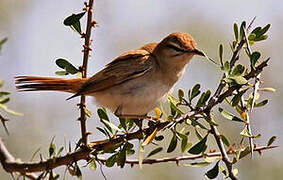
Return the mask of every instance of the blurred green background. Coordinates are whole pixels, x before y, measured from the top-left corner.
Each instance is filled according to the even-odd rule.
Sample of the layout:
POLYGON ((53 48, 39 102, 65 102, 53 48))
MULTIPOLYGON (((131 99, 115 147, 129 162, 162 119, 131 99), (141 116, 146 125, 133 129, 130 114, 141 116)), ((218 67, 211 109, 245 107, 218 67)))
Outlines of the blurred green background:
MULTIPOLYGON (((232 26, 234 22, 250 21, 254 16, 258 16, 254 26, 272 24, 267 41, 258 43, 251 48, 262 50, 264 58, 271 57, 270 65, 263 73, 264 86, 277 88, 277 93, 262 94, 263 98, 270 98, 270 103, 263 108, 254 110, 251 118, 254 135, 259 133, 263 136, 255 141, 259 144, 265 144, 272 135, 279 136, 275 145, 281 145, 283 132, 282 115, 283 95, 282 66, 283 46, 282 39, 283 17, 282 9, 283 4, 280 0, 274 1, 242 0, 234 1, 216 0, 212 1, 166 0, 115 0, 96 0, 94 15, 100 26, 93 31, 93 52, 89 64, 89 75, 93 74, 101 69, 104 65, 123 52, 132 49, 137 48, 148 42, 158 42, 170 33, 179 31, 191 33, 198 44, 199 48, 203 50, 213 59, 217 59, 218 53, 218 47, 221 42, 225 46, 225 57, 229 58, 231 54, 229 43, 233 38, 232 26)), ((80 65, 82 60, 82 39, 68 28, 63 25, 63 19, 72 13, 80 12, 83 7, 83 1, 71 0, 59 0, 55 1, 45 0, 38 1, 34 0, 0 0, 0 38, 9 37, 8 41, 3 47, 0 57, 0 79, 5 80, 5 90, 12 92, 12 100, 8 106, 25 114, 21 117, 9 116, 8 128, 11 133, 8 137, 1 126, 0 135, 13 155, 24 160, 29 160, 36 149, 41 148, 41 153, 47 155, 48 147, 52 137, 56 135, 56 143, 60 146, 64 144, 64 135, 68 141, 75 142, 80 136, 79 122, 75 120, 79 115, 76 105, 79 99, 65 101, 69 94, 44 92, 22 93, 16 92, 13 77, 19 75, 55 76, 54 72, 59 69, 55 64, 55 59, 60 57, 68 59, 75 65, 80 65)), ((152 180, 159 179, 169 180, 174 179, 205 179, 204 174, 209 168, 197 169, 182 166, 178 167, 173 163, 146 165, 141 171, 136 165, 133 169, 127 166, 123 169, 117 168, 102 168, 109 180, 114 179, 148 179, 152 180)), ((240 170, 240 179, 278 179, 282 177, 283 154, 282 147, 266 152, 261 156, 256 155, 252 160, 248 157, 235 166, 240 170)), ((174 89, 181 88, 187 90, 197 83, 202 84, 202 90, 209 88, 213 90, 222 75, 214 65, 196 57, 189 66, 183 78, 174 89)), ((236 136, 240 131, 242 127, 229 122, 224 124, 220 130, 232 138, 238 140, 236 136)), ((96 114, 88 120, 88 129, 94 133, 90 140, 102 138, 95 129, 99 125, 96 114)), ((87 168, 83 168, 83 179, 103 179, 100 170, 91 171, 87 168)), ((0 168, 0 180, 12 178, 0 168)), ((89 97, 89 109, 95 112, 97 107, 89 97)), ((58 168, 59 172, 64 170, 64 168, 58 168)), ((68 176, 68 179, 77 179, 68 176)))

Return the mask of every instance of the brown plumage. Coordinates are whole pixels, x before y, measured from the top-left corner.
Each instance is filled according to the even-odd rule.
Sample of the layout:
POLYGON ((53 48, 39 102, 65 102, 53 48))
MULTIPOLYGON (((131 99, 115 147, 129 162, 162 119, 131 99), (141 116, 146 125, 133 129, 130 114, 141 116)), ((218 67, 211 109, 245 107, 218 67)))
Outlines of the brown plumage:
POLYGON ((14 78, 16 79, 15 83, 20 85, 16 86, 20 91, 59 91, 73 93, 77 93, 81 87, 89 78, 64 79, 62 78, 43 77, 27 76, 18 76, 14 78))
POLYGON ((42 77, 24 76, 16 77, 17 88, 21 91, 39 91, 44 90, 69 92, 75 94, 70 98, 80 95, 89 95, 94 97, 98 103, 110 109, 114 112, 119 108, 123 114, 142 115, 147 113, 156 106, 166 95, 174 85, 182 76, 186 66, 190 61, 194 55, 199 55, 204 56, 204 54, 196 48, 196 44, 193 38, 188 33, 172 33, 159 43, 150 43, 136 50, 129 51, 121 55, 108 64, 100 71, 93 76, 85 79, 80 78, 74 79, 69 79, 42 77))

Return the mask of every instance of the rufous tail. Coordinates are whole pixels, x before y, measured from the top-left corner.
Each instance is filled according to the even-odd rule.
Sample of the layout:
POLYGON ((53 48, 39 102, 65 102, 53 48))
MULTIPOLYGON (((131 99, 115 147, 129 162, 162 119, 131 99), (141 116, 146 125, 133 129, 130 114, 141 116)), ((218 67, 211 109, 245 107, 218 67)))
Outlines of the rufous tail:
POLYGON ((88 80, 88 78, 84 78, 66 79, 60 78, 44 77, 24 76, 19 76, 15 77, 15 79, 17 86, 15 87, 21 91, 58 91, 65 92, 74 93, 76 94, 84 83, 88 80))

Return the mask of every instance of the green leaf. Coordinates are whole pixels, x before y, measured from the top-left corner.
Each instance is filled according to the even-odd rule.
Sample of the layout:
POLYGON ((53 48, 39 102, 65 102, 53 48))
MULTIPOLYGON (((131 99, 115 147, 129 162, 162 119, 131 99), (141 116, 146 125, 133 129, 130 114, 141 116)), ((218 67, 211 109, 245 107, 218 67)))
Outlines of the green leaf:
POLYGON ((56 60, 56 62, 57 66, 65 70, 67 70, 65 71, 71 74, 75 74, 79 72, 79 70, 69 62, 67 60, 60 58, 56 60))
POLYGON ((184 91, 181 89, 179 89, 178 92, 179 101, 181 102, 184 96, 184 91))
POLYGON ((195 133, 198 139, 201 140, 204 138, 202 136, 197 129, 196 127, 195 129, 195 133))
POLYGON ((70 26, 75 24, 80 21, 80 19, 84 16, 85 12, 84 12, 77 14, 73 14, 69 16, 64 20, 63 24, 67 26, 70 26))
POLYGON ((164 149, 161 147, 159 147, 155 149, 148 154, 147 158, 149 158, 149 157, 154 155, 162 151, 164 149))
POLYGON ((118 157, 117 164, 120 165, 121 168, 123 168, 125 164, 126 160, 126 150, 125 145, 122 150, 119 152, 118 157))
POLYGON ((234 29, 235 40, 238 41, 239 41, 238 31, 238 27, 237 23, 234 23, 233 29, 234 29))
POLYGON ((224 79, 227 83, 235 83, 239 85, 244 85, 248 83, 248 81, 242 76, 231 76, 224 79))
POLYGON ((101 121, 113 130, 116 130, 122 132, 122 130, 117 127, 117 126, 113 124, 109 121, 101 119, 103 120, 101 121))
POLYGON ((113 133, 113 131, 111 127, 106 123, 102 120, 104 120, 109 122, 109 118, 107 114, 107 112, 105 108, 99 108, 97 111, 97 113, 101 121, 110 132, 113 133))
POLYGON ((97 111, 97 113, 100 119, 103 119, 109 121, 109 117, 108 117, 106 109, 102 108, 99 108, 97 111))
POLYGON ((76 178, 77 176, 80 180, 82 178, 82 174, 80 169, 78 165, 76 164, 75 168, 76 178))
POLYGON ((267 104, 268 103, 268 99, 264 100, 263 101, 259 103, 255 103, 254 107, 261 107, 267 104))
POLYGON ((255 38, 255 41, 259 41, 266 40, 268 37, 268 35, 262 35, 261 37, 255 38))
POLYGON ((209 98, 211 94, 211 92, 212 91, 208 90, 204 93, 202 93, 202 94, 198 101, 196 105, 196 107, 200 107, 204 105, 205 105, 206 102, 209 98))
POLYGON ((247 127, 246 127, 241 131, 240 135, 244 137, 252 137, 252 136, 249 131, 247 127))
POLYGON ((250 33, 252 34, 256 34, 256 35, 260 32, 261 28, 262 27, 257 27, 250 33))
POLYGON ((92 116, 92 112, 86 107, 83 108, 87 117, 91 117, 92 116))
POLYGON ((179 102, 175 97, 170 94, 167 95, 168 102, 169 100, 172 115, 175 115, 175 111, 176 112, 179 114, 184 114, 180 108, 178 107, 177 106, 177 105, 179 102))
POLYGON ((237 106, 241 99, 241 98, 245 93, 248 89, 244 89, 246 90, 243 90, 239 92, 233 97, 231 101, 233 103, 231 104, 234 108, 234 106, 237 106))
POLYGON ((157 141, 161 141, 165 138, 164 137, 163 135, 159 135, 161 136, 156 136, 154 139, 157 141))
POLYGON ((276 136, 272 136, 268 141, 267 146, 269 146, 276 140, 276 136))
POLYGON ((51 156, 55 155, 56 149, 56 145, 57 144, 53 143, 55 137, 53 137, 50 144, 49 149, 49 157, 53 157, 51 156))
POLYGON ((256 39, 256 34, 255 33, 251 33, 248 37, 249 42, 250 41, 254 41, 255 37, 256 39))
POLYGON ((212 169, 208 171, 205 175, 210 179, 214 179, 218 176, 219 172, 219 160, 212 169))
POLYGON ((250 58, 251 67, 255 68, 255 65, 259 58, 260 58, 261 54, 260 53, 256 51, 257 52, 253 52, 250 58))
POLYGON ((23 116, 23 114, 18 112, 16 112, 10 109, 5 105, 4 104, 0 104, 0 108, 7 112, 8 113, 12 114, 13 115, 19 116, 23 116))
POLYGON ((3 87, 4 83, 4 81, 2 80, 0 80, 0 88, 3 87))
POLYGON ((204 138, 192 147, 190 149, 188 152, 188 153, 197 155, 198 154, 199 154, 205 151, 207 147, 206 144, 207 139, 208 135, 208 133, 204 138))
POLYGON ((234 121, 243 122, 244 122, 244 121, 231 113, 224 109, 220 108, 219 107, 219 111, 221 115, 227 119, 234 121))
POLYGON ((108 167, 113 167, 117 159, 117 154, 113 154, 115 155, 110 156, 106 161, 105 165, 108 167))
POLYGON ((260 30, 257 34, 258 37, 262 37, 269 29, 271 25, 269 24, 268 23, 265 27, 260 30))
POLYGON ((208 162, 204 162, 206 161, 202 162, 196 162, 184 164, 184 166, 188 167, 192 167, 201 168, 209 165, 210 164, 212 163, 208 162))
POLYGON ((5 104, 10 101, 10 98, 8 97, 6 98, 5 98, 1 100, 0 99, 0 104, 5 104))
POLYGON ((214 120, 207 116, 204 116, 204 118, 209 124, 214 126, 218 126, 218 125, 214 120))
POLYGON ((80 21, 79 21, 73 25, 70 26, 74 31, 80 34, 82 33, 80 21))
POLYGON ((243 65, 239 64, 233 69, 233 70, 231 74, 231 76, 239 76, 244 72, 245 68, 243 65))
POLYGON ((89 164, 89 168, 92 170, 96 170, 97 167, 95 159, 92 159, 90 163, 89 164))
POLYGON ((126 119, 124 118, 119 118, 120 123, 121 127, 125 130, 127 130, 126 119))
POLYGON ((100 127, 98 127, 96 128, 106 136, 108 135, 105 130, 100 127))
POLYGON ((181 109, 171 102, 170 103, 170 108, 179 114, 184 114, 184 113, 181 109))
POLYGON ((0 52, 1 52, 3 44, 9 39, 6 37, 4 38, 0 41, 0 52))
POLYGON ((228 138, 227 138, 222 134, 220 135, 222 140, 224 144, 228 147, 230 146, 230 142, 229 142, 228 138))
MULTIPOLYGON (((221 66, 223 66, 223 46, 224 45, 220 44, 219 49, 219 55, 221 66)), ((237 38, 236 37, 236 39, 237 39, 237 38)))
POLYGON ((127 141, 124 146, 124 147, 126 150, 130 150, 135 146, 131 143, 130 143, 127 141))
POLYGON ((276 89, 275 88, 267 87, 265 88, 260 88, 259 91, 272 92, 276 92, 276 89))
POLYGON ((199 91, 200 87, 200 84, 196 84, 193 88, 190 95, 189 94, 189 99, 191 102, 193 98, 194 98, 200 94, 200 89, 199 91))
POLYGON ((56 156, 60 156, 60 155, 64 149, 64 147, 61 147, 58 151, 56 156))
POLYGON ((174 151, 177 145, 177 138, 176 134, 173 134, 173 136, 169 145, 168 150, 167 148, 167 153, 170 153, 174 151))
POLYGON ((64 76, 70 74, 68 72, 64 70, 65 71, 56 71, 55 74, 60 76, 64 76))
POLYGON ((244 32, 246 27, 246 23, 247 22, 243 21, 240 27, 240 39, 241 41, 244 37, 244 32))
POLYGON ((230 70, 230 64, 227 60, 224 64, 224 67, 221 69, 226 73, 228 73, 230 70))
POLYGON ((178 134, 182 140, 181 143, 181 149, 182 153, 183 153, 189 149, 191 147, 192 143, 189 143, 188 140, 188 136, 180 133, 178 133, 178 134))

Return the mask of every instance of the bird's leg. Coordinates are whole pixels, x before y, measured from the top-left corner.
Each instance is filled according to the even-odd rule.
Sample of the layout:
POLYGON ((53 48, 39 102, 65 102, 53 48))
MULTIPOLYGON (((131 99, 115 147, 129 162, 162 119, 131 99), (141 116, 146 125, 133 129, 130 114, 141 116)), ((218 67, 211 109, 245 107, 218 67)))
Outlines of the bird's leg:
POLYGON ((139 128, 139 130, 141 130, 142 132, 143 128, 143 119, 147 119, 149 117, 146 115, 132 115, 122 114, 122 105, 120 105, 116 110, 114 114, 119 118, 128 118, 133 119, 135 123, 139 128))

